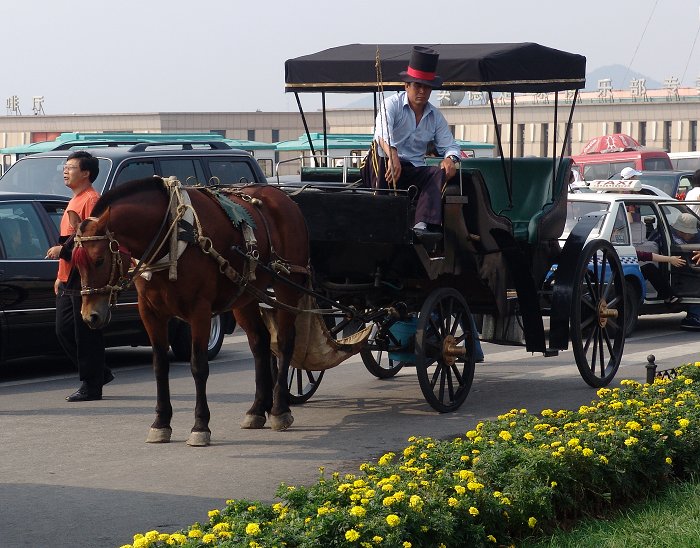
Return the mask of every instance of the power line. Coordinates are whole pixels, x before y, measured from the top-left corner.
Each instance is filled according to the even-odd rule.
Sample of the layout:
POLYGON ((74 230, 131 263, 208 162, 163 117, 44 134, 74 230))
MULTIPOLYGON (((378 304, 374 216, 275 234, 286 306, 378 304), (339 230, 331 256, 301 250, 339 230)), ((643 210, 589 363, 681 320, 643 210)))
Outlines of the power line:
POLYGON ((700 24, 699 24, 690 51, 680 82, 681 86, 682 85, 689 65, 697 40, 698 36, 700 33, 700 24))
POLYGON ((650 14, 639 40, 635 49, 631 60, 627 67, 627 70, 621 84, 624 87, 632 64, 635 58, 640 46, 646 32, 655 10, 659 0, 656 0, 653 6, 650 14))

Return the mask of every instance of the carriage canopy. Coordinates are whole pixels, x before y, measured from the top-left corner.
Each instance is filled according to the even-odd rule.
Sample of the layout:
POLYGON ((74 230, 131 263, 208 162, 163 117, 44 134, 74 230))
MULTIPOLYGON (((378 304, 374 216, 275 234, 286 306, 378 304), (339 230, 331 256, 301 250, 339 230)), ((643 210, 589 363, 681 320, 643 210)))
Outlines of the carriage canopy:
MULTIPOLYGON (((438 73, 444 80, 442 89, 453 90, 515 92, 550 92, 585 88, 585 56, 562 51, 534 43, 493 43, 489 44, 422 44, 439 52, 438 73)), ((378 79, 375 61, 378 48, 381 61, 381 79, 385 90, 400 90, 405 86, 398 76, 408 65, 413 44, 350 44, 324 50, 320 52, 288 60, 285 64, 285 91, 293 92, 376 92, 378 79)))

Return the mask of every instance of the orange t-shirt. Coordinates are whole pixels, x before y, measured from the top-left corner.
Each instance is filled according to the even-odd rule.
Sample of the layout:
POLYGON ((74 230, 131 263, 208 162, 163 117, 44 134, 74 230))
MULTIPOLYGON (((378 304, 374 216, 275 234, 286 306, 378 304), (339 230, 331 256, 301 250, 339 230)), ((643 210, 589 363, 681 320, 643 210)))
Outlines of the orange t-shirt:
MULTIPOLYGON (((72 198, 69 202, 60 222, 60 236, 69 236, 75 233, 75 229, 71 226, 68 211, 73 211, 78 214, 79 218, 83 220, 89 217, 95 204, 98 200, 100 196, 98 192, 91 186, 72 198)), ((67 282, 72 267, 72 263, 63 259, 59 259, 57 279, 62 282, 67 282)))

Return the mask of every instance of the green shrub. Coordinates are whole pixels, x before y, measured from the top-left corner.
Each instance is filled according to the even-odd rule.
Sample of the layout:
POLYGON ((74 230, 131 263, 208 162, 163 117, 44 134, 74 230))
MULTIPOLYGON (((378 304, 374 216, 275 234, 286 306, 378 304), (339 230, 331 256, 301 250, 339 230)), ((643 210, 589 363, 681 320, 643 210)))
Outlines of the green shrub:
POLYGON ((598 514, 656 491, 673 481, 698 473, 700 448, 700 362, 682 366, 676 379, 659 379, 652 385, 623 380, 619 388, 597 390, 598 399, 576 410, 542 410, 537 416, 516 408, 492 421, 481 422, 464 436, 448 441, 412 437, 401 453, 388 452, 374 463, 363 463, 358 474, 321 474, 317 483, 307 487, 280 486, 277 495, 281 501, 271 505, 241 500, 229 500, 225 509, 209 511, 209 522, 170 535, 153 531, 134 537, 132 548, 171 546, 290 547, 430 547, 507 546, 524 537, 547 533, 562 521, 598 514))

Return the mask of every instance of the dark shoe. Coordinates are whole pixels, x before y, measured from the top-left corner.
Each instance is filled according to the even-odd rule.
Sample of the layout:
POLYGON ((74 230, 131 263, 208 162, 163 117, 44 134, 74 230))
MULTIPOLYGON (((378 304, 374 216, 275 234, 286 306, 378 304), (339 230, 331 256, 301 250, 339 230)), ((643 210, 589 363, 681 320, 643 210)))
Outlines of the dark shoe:
POLYGON ((103 386, 109 383, 115 379, 115 377, 112 371, 108 369, 107 369, 104 375, 103 382, 103 386))
POLYGON ((663 300, 667 304, 671 304, 671 305, 675 304, 679 304, 682 302, 682 298, 674 295, 670 296, 663 300))
POLYGON ((79 389, 72 394, 66 397, 66 401, 71 402, 93 401, 102 399, 102 395, 101 390, 93 390, 88 387, 84 382, 79 389))
POLYGON ((443 236, 442 232, 434 231, 427 228, 414 228, 413 231, 414 234, 421 243, 427 247, 431 247, 434 246, 442 240, 443 236))
POLYGON ((700 318, 693 316, 688 315, 686 318, 681 321, 681 329, 688 330, 700 330, 700 318))

